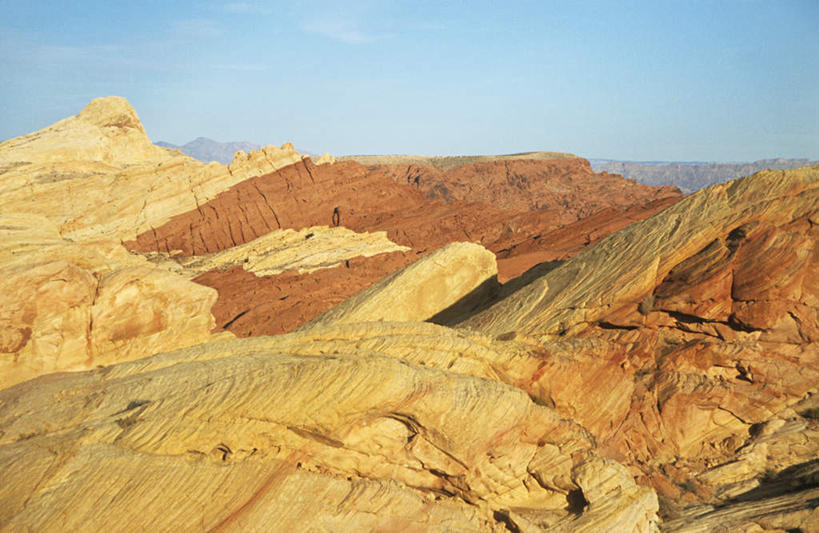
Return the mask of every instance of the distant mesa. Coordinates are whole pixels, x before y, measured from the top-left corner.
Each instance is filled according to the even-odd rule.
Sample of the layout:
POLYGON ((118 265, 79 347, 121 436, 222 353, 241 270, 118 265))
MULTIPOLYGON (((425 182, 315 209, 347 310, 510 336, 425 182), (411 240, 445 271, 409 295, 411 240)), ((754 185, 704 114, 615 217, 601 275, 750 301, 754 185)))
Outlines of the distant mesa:
POLYGON ((690 193, 708 186, 751 175, 762 170, 785 170, 815 165, 819 164, 818 160, 773 158, 747 162, 734 163, 718 162, 690 162, 622 161, 599 159, 590 159, 592 167, 596 172, 606 172, 619 174, 643 184, 654 186, 670 185, 679 187, 684 193, 690 193))
POLYGON ((483 162, 521 160, 542 160, 565 159, 577 159, 576 155, 570 153, 556 152, 524 152, 512 154, 496 155, 464 155, 442 156, 406 155, 352 155, 335 157, 338 161, 352 160, 365 165, 419 165, 431 167, 445 172, 457 169, 467 165, 483 162))

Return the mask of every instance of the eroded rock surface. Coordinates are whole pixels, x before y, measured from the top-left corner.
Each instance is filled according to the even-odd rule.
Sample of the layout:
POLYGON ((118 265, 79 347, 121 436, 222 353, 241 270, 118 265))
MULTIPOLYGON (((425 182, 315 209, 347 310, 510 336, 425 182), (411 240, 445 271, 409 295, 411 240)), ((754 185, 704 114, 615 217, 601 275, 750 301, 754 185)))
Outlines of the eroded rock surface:
POLYGON ((408 247, 399 246, 387 239, 385 232, 367 233, 357 233, 343 227, 329 228, 325 226, 305 228, 299 231, 291 230, 274 230, 246 243, 216 253, 193 256, 163 253, 149 253, 145 254, 153 263, 191 278, 210 271, 224 271, 237 266, 258 276, 271 276, 285 272, 293 272, 299 274, 310 273, 321 269, 334 268, 348 263, 355 258, 369 258, 380 254, 409 251, 408 247))
POLYGON ((210 330, 216 326, 210 310, 217 297, 215 291, 159 268, 129 253, 116 242, 105 240, 74 242, 62 239, 55 225, 39 215, 0 215, 0 388, 49 372, 86 369, 165 350, 201 343, 211 338, 210 330))
MULTIPOLYGON (((239 530, 258 529, 534 531, 818 531, 816 458, 819 454, 819 251, 819 168, 764 173, 699 192, 660 212, 668 197, 641 203, 637 215, 613 205, 569 224, 549 209, 526 213, 456 199, 431 201, 416 184, 398 183, 388 168, 345 162, 319 166, 307 159, 273 171, 267 152, 238 156, 224 181, 192 180, 210 193, 179 211, 173 203, 197 188, 177 182, 133 211, 134 199, 101 201, 103 194, 76 195, 76 183, 108 183, 105 195, 116 197, 121 183, 142 183, 138 169, 160 181, 173 175, 139 162, 163 154, 140 145, 144 133, 128 107, 108 99, 42 132, 4 143, 0 206, 15 206, 0 217, 0 377, 0 514, 0 530, 239 530), (302 330, 274 337, 214 340, 211 306, 218 325, 252 335, 268 333, 271 322, 294 329, 381 276, 411 266, 302 330), (474 243, 435 250, 454 240, 480 241, 505 261, 526 256, 555 259, 502 286, 494 284, 494 257, 474 243), (436 311, 466 293, 480 301, 446 317, 436 311), (24 189, 52 203, 25 213, 24 189), (55 182, 46 173, 73 165, 80 171, 55 182), (213 303, 215 291, 190 282, 190 277, 234 296, 213 303), (132 161, 116 147, 129 138, 135 145, 132 161), (125 251, 118 239, 135 239, 130 245, 151 258, 125 251), (430 318, 458 328, 406 320, 430 318), (610 236, 604 233, 653 215, 610 236), (447 285, 463 273, 469 282, 447 285)), ((549 161, 504 161, 485 168, 521 168, 549 161)), ((504 191, 511 183, 500 181, 481 190, 504 191)), ((488 162, 458 161, 458 170, 488 162)))
POLYGON ((526 211, 549 209, 559 212, 561 225, 575 221, 606 209, 640 205, 666 197, 681 198, 681 192, 674 186, 653 187, 639 184, 616 174, 595 173, 586 159, 564 157, 552 159, 506 159, 472 162, 445 172, 433 167, 418 165, 394 165, 379 167, 396 180, 416 187, 430 199, 456 200, 487 203, 507 210, 526 211))
POLYGON ((180 153, 153 145, 146 135, 136 113, 124 98, 108 97, 93 100, 82 112, 37 132, 0 143, 0 212, 41 214, 56 224, 64 237, 75 239, 107 237, 116 240, 129 240, 164 223, 173 216, 193 210, 230 187, 250 177, 268 173, 302 160, 289 142, 281 147, 269 146, 248 154, 240 152, 228 167, 217 163, 204 164, 180 153))
POLYGON ((817 528, 816 517, 811 510, 815 480, 809 476, 794 477, 790 471, 815 459, 817 422, 812 410, 795 407, 816 397, 819 380, 819 346, 817 342, 817 207, 819 203, 819 167, 781 172, 767 172, 699 192, 650 219, 632 225, 554 269, 502 301, 463 323, 467 327, 503 338, 529 339, 545 356, 538 379, 527 384, 531 393, 593 432, 602 453, 630 466, 658 491, 663 511, 676 529, 702 522, 734 527, 755 525, 769 529, 817 528), (769 487, 779 479, 779 493, 769 487))
MULTIPOLYGON (((428 199, 423 189, 396 179, 394 166, 384 165, 365 166, 352 160, 317 166, 308 159, 266 175, 245 180, 196 209, 180 215, 125 244, 131 249, 143 252, 180 252, 184 257, 211 254, 234 248, 279 228, 302 228, 326 224, 339 225, 361 232, 386 231, 389 239, 412 250, 387 259, 375 259, 320 274, 306 274, 303 279, 284 272, 275 278, 256 280, 235 269, 207 272, 196 280, 218 290, 221 298, 214 311, 218 323, 238 335, 275 334, 292 329, 429 252, 455 241, 477 242, 502 257, 498 277, 503 282, 546 260, 564 259, 632 221, 646 217, 680 198, 678 191, 641 186, 617 176, 595 175, 584 160, 572 158, 469 163, 454 170, 468 176, 451 178, 465 191, 468 180, 478 183, 488 175, 496 185, 458 200, 428 199), (505 176, 514 169, 533 185, 522 188, 511 185, 505 176), (555 204, 536 209, 521 198, 540 196, 555 204), (484 202, 490 194, 496 194, 507 210, 484 202), (597 211, 599 215, 586 225, 579 225, 578 218, 597 211)), ((432 172, 440 172, 433 167, 423 167, 432 172)))
MULTIPOLYGON (((5 482, 0 489, 0 523, 5 528, 31 527, 39 530, 151 528, 247 530, 291 525, 298 528, 502 530, 518 516, 538 527, 605 520, 595 505, 609 490, 633 503, 628 525, 647 532, 656 519, 650 489, 638 489, 617 465, 598 459, 587 431, 533 401, 523 391, 495 381, 419 365, 335 339, 333 356, 301 344, 300 352, 280 346, 292 338, 276 337, 213 343, 80 374, 41 378, 0 392, 0 466, 5 482), (569 501, 585 487, 592 499, 587 511, 569 501)), ((459 340, 453 331, 437 341, 443 344, 459 340)), ((412 336, 403 335, 409 349, 413 348, 412 336)))

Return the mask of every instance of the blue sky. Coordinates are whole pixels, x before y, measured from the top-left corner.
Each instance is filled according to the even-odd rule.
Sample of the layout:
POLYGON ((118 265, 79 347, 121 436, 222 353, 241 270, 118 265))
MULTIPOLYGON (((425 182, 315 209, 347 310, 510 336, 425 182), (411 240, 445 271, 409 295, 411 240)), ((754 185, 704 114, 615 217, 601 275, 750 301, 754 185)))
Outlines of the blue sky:
POLYGON ((672 2, 496 1, 316 2, 16 1, 0 0, 0 140, 22 135, 79 112, 92 97, 124 95, 137 110, 151 138, 182 144, 198 136, 276 144, 291 141, 305 151, 338 153, 487 154, 537 150, 566 151, 587 157, 641 160, 752 160, 774 156, 819 158, 819 1, 720 1, 680 0, 672 2))

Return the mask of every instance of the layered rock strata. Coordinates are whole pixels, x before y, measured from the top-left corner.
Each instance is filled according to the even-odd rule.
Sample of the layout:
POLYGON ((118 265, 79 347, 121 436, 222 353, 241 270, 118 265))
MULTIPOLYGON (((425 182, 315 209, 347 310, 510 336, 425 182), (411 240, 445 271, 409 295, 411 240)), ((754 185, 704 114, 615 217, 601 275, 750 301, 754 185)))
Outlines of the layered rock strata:
MULTIPOLYGON (((0 469, 6 482, 0 488, 0 526, 9 529, 28 527, 46 531, 72 529, 264 529, 274 527, 426 530, 449 529, 502 531, 518 523, 569 531, 595 531, 602 527, 650 531, 656 521, 657 502, 652 490, 637 486, 624 468, 595 454, 592 440, 584 429, 531 400, 523 391, 496 381, 472 376, 483 368, 479 361, 470 373, 435 368, 402 357, 418 358, 419 341, 431 326, 408 324, 366 330, 310 332, 308 345, 305 335, 217 342, 84 373, 41 378, 0 392, 0 469)), ((437 327, 432 342, 444 352, 456 347, 478 355, 488 351, 451 331, 437 327)))
POLYGON ((223 272, 236 266, 257 276, 271 276, 285 272, 302 274, 345 265, 355 258, 367 258, 382 254, 408 251, 409 247, 399 246, 387 239, 385 232, 367 233, 356 233, 346 228, 320 226, 298 230, 274 230, 245 244, 235 246, 216 253, 193 256, 187 256, 162 252, 144 254, 152 263, 191 278, 210 271, 223 272))
POLYGON ((228 167, 217 163, 205 164, 177 152, 151 144, 135 111, 122 97, 96 98, 80 113, 37 132, 0 143, 0 213, 22 212, 43 215, 57 225, 62 235, 75 240, 104 237, 116 240, 127 240, 164 223, 175 215, 194 210, 221 192, 250 177, 268 173, 302 160, 289 142, 281 147, 269 146, 248 154, 240 152, 228 167))
MULTIPOLYGON (((615 176, 595 177, 584 161, 573 157, 560 166, 552 160, 507 161, 508 165, 521 164, 535 184, 541 177, 546 185, 513 193, 503 188, 495 191, 514 205, 518 196, 544 192, 552 181, 570 183, 572 172, 577 172, 570 194, 561 188, 562 204, 571 206, 581 201, 581 190, 600 192, 598 177, 617 193, 597 205, 584 197, 587 208, 573 210, 562 207, 532 210, 521 204, 519 211, 507 210, 479 202, 429 200, 418 188, 394 181, 393 167, 366 167, 353 161, 317 166, 307 159, 268 175, 246 180, 190 212, 173 217, 169 222, 126 243, 129 248, 143 252, 180 252, 184 257, 211 254, 237 247, 277 229, 339 224, 359 232, 386 231, 389 239, 413 251, 338 268, 335 275, 325 272, 318 278, 308 275, 303 279, 288 273, 257 281, 236 268, 205 273, 196 280, 217 289, 222 296, 214 311, 218 323, 239 335, 281 333, 308 320, 428 252, 455 241, 477 242, 503 257, 499 279, 504 282, 543 261, 566 258, 636 218, 644 217, 677 200, 679 193, 639 186, 615 176), (553 236, 565 222, 577 223, 579 215, 604 208, 596 222, 553 236), (537 240, 548 233, 549 239, 537 240)), ((472 163, 457 169, 461 171, 481 165, 490 165, 485 172, 501 172, 489 163, 472 163)))
POLYGON ((492 307, 463 322, 463 326, 503 338, 531 338, 545 356, 541 376, 531 392, 563 414, 579 421, 595 435, 601 452, 642 472, 641 480, 656 487, 665 514, 677 528, 703 519, 746 528, 751 524, 810 530, 817 527, 811 476, 802 474, 817 454, 815 411, 797 406, 816 398, 819 377, 817 257, 817 207, 819 203, 819 167, 781 172, 762 172, 752 177, 703 190, 655 216, 619 232, 549 272, 492 307), (706 506, 684 512, 684 506, 706 506), (572 351, 557 350, 568 342, 572 351), (779 517, 761 520, 763 514, 779 517))

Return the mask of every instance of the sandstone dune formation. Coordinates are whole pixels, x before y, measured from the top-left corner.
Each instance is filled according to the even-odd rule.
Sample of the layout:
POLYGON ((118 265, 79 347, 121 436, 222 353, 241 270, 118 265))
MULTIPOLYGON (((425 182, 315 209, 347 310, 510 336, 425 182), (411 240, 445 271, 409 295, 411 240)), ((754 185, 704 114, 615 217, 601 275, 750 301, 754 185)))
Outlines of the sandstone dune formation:
POLYGON ((267 173, 302 160, 289 143, 281 147, 269 146, 251 154, 238 153, 233 163, 227 166, 214 163, 206 165, 176 151, 168 150, 152 144, 132 107, 122 97, 96 98, 80 113, 37 132, 0 143, 0 213, 23 212, 41 214, 56 224, 64 237, 75 239, 107 237, 118 240, 132 238, 165 222, 173 215, 193 210, 222 191, 252 176, 267 173))
POLYGON ((641 188, 613 175, 599 178, 616 192, 603 199, 586 164, 574 157, 491 161, 413 162, 462 197, 428 197, 437 187, 396 179, 399 161, 314 163, 286 146, 238 156, 229 167, 203 164, 149 144, 132 108, 122 99, 105 98, 44 131, 0 144, 0 480, 0 530, 319 531, 819 531, 819 394, 819 167, 762 173, 680 198, 675 191, 641 188), (526 195, 549 197, 550 186, 568 205, 532 211, 526 195), (503 263, 525 274, 501 285, 499 269, 503 263), (511 189, 495 172, 529 177, 511 189), (504 208, 484 203, 494 193, 511 203, 504 208), (76 192, 82 183, 101 191, 76 192), (462 176, 448 183, 443 172, 462 176))

